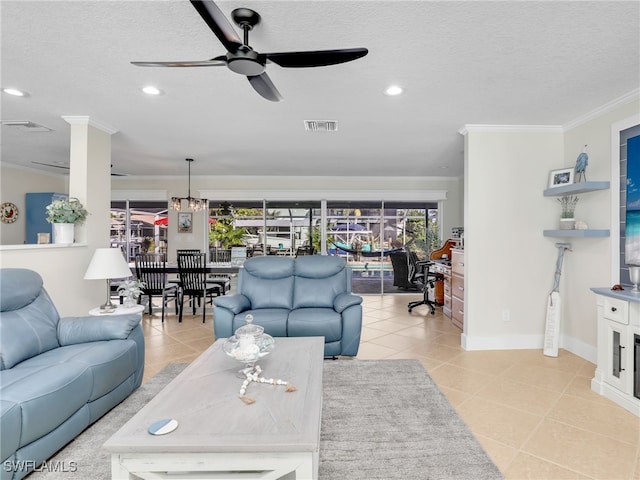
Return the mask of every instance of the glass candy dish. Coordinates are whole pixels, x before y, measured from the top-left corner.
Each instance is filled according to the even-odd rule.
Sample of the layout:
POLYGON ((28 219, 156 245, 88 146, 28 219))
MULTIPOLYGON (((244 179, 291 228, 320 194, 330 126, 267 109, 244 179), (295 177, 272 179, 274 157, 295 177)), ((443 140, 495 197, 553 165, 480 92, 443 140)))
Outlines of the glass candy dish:
POLYGON ((249 373, 253 372, 257 361, 271 353, 275 345, 274 338, 264 332, 263 326, 253 324, 253 316, 249 314, 245 317, 246 325, 240 327, 235 331, 234 335, 225 340, 223 344, 223 349, 226 354, 232 358, 244 364, 245 368, 239 371, 239 375, 242 379, 249 373))

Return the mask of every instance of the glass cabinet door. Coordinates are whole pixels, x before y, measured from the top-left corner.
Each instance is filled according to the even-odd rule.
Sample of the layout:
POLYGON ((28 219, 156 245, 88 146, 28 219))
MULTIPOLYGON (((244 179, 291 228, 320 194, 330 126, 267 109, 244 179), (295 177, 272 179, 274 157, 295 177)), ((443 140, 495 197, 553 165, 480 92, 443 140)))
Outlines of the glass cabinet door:
POLYGON ((606 374, 607 382, 626 393, 630 393, 630 389, 628 380, 630 377, 627 368, 627 347, 628 345, 626 328, 620 328, 619 324, 612 321, 607 321, 607 363, 606 374))

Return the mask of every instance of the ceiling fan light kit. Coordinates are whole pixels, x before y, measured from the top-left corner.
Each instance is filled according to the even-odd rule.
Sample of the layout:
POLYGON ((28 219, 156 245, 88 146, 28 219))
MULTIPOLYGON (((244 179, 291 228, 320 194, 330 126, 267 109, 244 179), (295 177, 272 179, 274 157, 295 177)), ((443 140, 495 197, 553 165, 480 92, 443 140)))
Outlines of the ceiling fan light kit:
POLYGON ((367 48, 359 48, 313 51, 266 53, 257 53, 249 44, 249 33, 262 19, 257 12, 247 8, 238 8, 232 11, 232 20, 243 30, 243 40, 239 37, 234 28, 217 5, 211 0, 189 0, 195 9, 227 50, 226 55, 218 56, 209 60, 197 61, 145 62, 130 62, 137 66, 187 67, 224 66, 235 73, 246 76, 253 89, 265 99, 276 102, 282 100, 282 96, 266 73, 267 62, 271 62, 285 68, 301 68, 327 66, 352 61, 367 55, 367 48))
POLYGON ((191 164, 194 160, 190 158, 184 159, 188 164, 188 193, 187 197, 171 197, 170 205, 172 210, 178 211, 182 210, 183 201, 186 201, 188 209, 195 212, 201 211, 206 209, 208 203, 207 199, 202 199, 194 197, 191 197, 190 186, 191 174, 190 172, 191 168, 191 164))

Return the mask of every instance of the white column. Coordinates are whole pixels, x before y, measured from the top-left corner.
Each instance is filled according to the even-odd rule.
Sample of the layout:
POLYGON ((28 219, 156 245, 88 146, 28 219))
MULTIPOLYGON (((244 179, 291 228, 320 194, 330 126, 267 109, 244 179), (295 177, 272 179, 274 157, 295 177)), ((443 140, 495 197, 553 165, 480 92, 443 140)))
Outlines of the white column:
POLYGON ((96 248, 109 246, 111 187, 111 137, 117 130, 100 123, 87 116, 62 116, 70 125, 70 159, 69 196, 78 198, 88 211, 89 215, 84 225, 76 228, 76 242, 87 243, 92 251, 96 248))

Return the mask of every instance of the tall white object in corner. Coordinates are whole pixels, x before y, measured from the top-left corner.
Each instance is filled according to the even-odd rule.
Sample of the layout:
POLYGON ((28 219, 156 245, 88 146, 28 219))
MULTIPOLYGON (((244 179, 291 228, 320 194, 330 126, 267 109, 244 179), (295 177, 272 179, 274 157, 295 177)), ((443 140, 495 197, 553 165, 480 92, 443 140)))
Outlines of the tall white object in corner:
POLYGON ((548 298, 545 329, 544 347, 543 352, 545 356, 558 357, 559 340, 561 317, 561 297, 559 291, 560 279, 564 255, 565 251, 571 249, 571 244, 567 243, 555 243, 558 250, 558 257, 556 263, 556 268, 554 280, 554 287, 548 298))

